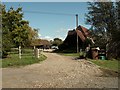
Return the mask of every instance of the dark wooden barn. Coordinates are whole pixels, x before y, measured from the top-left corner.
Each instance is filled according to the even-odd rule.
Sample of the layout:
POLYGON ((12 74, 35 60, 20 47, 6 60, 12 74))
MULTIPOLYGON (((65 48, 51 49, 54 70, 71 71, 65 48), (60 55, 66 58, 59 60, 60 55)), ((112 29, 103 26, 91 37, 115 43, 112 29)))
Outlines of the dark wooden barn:
POLYGON ((62 45, 59 46, 59 48, 61 51, 70 52, 76 52, 77 48, 77 33, 78 35, 78 42, 79 50, 82 48, 84 48, 82 47, 86 45, 83 45, 87 37, 89 37, 90 31, 86 28, 82 26, 79 25, 75 31, 75 29, 68 31, 68 34, 62 45))

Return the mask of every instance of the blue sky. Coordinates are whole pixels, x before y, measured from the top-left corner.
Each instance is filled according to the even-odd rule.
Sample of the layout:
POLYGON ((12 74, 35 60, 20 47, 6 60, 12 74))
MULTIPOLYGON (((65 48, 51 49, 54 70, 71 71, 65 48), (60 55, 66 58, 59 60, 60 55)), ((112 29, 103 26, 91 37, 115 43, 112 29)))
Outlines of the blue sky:
POLYGON ((11 6, 15 8, 15 9, 19 7, 19 6, 23 8, 24 16, 23 20, 24 19, 29 21, 31 27, 34 28, 39 28, 39 37, 45 39, 49 39, 47 40, 53 39, 57 37, 62 39, 64 40, 67 34, 68 30, 73 29, 76 27, 76 19, 75 14, 78 14, 79 16, 79 25, 81 25, 89 29, 90 27, 90 26, 85 24, 85 13, 87 13, 88 12, 87 7, 88 7, 87 2, 56 2, 8 2, 10 3, 6 2, 4 3, 6 6, 6 7, 8 10, 11 6), (47 12, 48 13, 62 13, 69 14, 71 15, 66 15, 50 14, 45 14, 47 12), (38 12, 40 12, 42 13, 36 13, 38 12), (45 12, 45 13, 43 13, 41 12, 45 12), (28 12, 31 11, 33 12, 28 12))
MULTIPOLYGON (((94 0, 0 0, 3 2, 85 2, 92 1, 90 2, 96 1, 94 0)), ((99 0, 96 0, 97 1, 99 0)))

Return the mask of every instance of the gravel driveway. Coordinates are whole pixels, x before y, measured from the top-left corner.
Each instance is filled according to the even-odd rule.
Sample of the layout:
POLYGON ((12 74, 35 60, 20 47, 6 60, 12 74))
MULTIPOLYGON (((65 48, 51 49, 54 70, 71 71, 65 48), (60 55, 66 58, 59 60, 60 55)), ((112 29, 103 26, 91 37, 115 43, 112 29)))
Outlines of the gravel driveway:
POLYGON ((107 77, 103 76, 103 72, 99 69, 99 67, 93 64, 88 61, 84 60, 73 60, 72 57, 66 56, 62 56, 55 53, 45 53, 44 51, 44 55, 48 56, 46 57, 48 58, 44 61, 43 62, 18 68, 6 68, 2 69, 2 87, 5 88, 118 88, 118 77, 107 77))

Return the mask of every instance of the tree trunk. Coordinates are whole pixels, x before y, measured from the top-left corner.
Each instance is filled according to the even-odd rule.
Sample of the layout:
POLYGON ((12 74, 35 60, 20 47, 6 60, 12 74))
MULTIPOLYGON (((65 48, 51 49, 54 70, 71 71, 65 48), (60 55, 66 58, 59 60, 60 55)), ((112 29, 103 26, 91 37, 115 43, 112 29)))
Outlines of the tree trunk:
POLYGON ((21 46, 19 46, 19 59, 21 59, 21 46))

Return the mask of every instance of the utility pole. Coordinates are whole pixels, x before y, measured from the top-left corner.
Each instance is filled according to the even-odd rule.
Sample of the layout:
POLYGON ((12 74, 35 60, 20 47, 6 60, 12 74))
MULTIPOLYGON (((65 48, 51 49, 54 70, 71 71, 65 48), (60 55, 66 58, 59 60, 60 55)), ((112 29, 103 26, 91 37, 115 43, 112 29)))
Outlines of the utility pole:
MULTIPOLYGON (((78 23, 78 14, 76 14, 76 29, 77 31, 78 23)), ((79 45, 78 40, 78 33, 77 35, 77 54, 79 52, 79 48, 78 43, 79 45)), ((77 32, 76 31, 76 33, 77 33, 77 32)))

